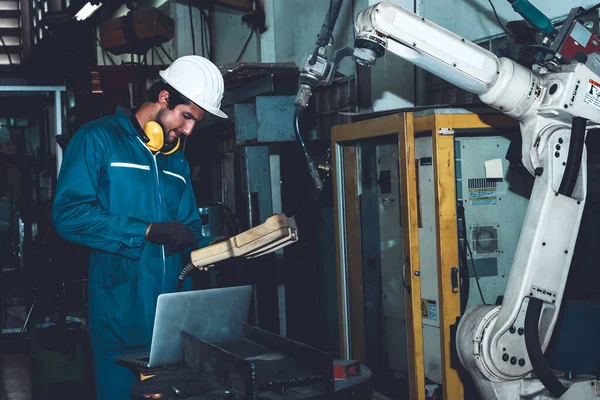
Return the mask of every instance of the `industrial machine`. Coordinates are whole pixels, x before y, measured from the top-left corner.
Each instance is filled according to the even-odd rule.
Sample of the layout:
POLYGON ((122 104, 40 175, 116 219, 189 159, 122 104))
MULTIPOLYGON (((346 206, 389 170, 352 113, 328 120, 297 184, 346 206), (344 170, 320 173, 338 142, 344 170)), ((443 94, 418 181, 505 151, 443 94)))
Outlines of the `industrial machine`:
MULTIPOLYGON (((354 58, 360 65, 371 66, 388 51, 478 96, 482 101, 519 121, 522 138, 522 164, 536 178, 501 306, 475 306, 465 312, 458 327, 456 344, 459 358, 472 377, 481 395, 486 399, 550 398, 585 399, 598 397, 600 382, 588 379, 560 380, 547 365, 543 352, 550 340, 558 315, 585 202, 587 178, 585 142, 586 133, 600 122, 600 55, 594 52, 596 39, 576 21, 585 12, 582 8, 575 9, 559 31, 547 18, 526 0, 509 0, 513 6, 542 36, 535 68, 530 70, 507 58, 498 58, 490 52, 393 3, 382 2, 366 8, 357 16, 354 58)), ((328 62, 319 43, 301 74, 300 87, 296 101, 298 107, 305 108, 310 97, 310 88, 329 81, 339 57, 328 62)), ((335 1, 330 9, 325 23, 335 11, 341 1, 335 1)))

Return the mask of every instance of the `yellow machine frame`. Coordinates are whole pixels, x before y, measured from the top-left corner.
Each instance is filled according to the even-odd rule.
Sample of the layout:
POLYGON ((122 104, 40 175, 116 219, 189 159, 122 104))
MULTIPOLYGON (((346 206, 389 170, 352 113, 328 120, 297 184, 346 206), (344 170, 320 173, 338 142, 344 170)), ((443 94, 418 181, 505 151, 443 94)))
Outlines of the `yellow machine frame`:
POLYGON ((416 117, 413 112, 405 112, 349 124, 334 126, 331 133, 333 175, 337 181, 334 193, 338 302, 341 357, 365 361, 365 322, 360 231, 360 219, 357 188, 358 174, 356 159, 356 141, 392 134, 397 134, 399 150, 400 191, 401 195, 402 215, 405 260, 398 263, 398 269, 404 267, 404 280, 407 286, 406 299, 410 400, 425 400, 425 383, 418 232, 417 195, 414 134, 430 133, 432 138, 436 221, 439 307, 442 361, 443 399, 458 400, 464 398, 463 387, 457 371, 450 366, 451 349, 450 338, 450 327, 460 315, 460 294, 452 289, 451 270, 458 267, 454 139, 453 132, 457 129, 519 128, 516 121, 503 115, 466 113, 447 114, 439 113, 416 117))

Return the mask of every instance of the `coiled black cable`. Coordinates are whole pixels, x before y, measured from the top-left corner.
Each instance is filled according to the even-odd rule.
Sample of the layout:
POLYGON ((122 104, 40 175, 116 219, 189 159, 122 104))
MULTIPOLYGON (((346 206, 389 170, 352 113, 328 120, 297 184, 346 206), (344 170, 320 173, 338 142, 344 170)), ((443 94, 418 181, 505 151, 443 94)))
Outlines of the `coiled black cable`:
POLYGON ((176 291, 180 293, 183 284, 187 276, 191 271, 195 269, 194 265, 190 262, 184 266, 179 276, 178 283, 177 281, 176 291))

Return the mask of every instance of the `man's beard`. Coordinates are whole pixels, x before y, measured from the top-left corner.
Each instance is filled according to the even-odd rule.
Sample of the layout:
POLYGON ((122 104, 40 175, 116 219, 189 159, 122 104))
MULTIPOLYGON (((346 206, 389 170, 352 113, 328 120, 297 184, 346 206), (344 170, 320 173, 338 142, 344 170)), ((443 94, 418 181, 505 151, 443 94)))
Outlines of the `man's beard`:
POLYGON ((166 110, 165 110, 160 109, 158 113, 156 120, 156 121, 160 126, 163 132, 164 142, 169 144, 173 143, 176 139, 171 139, 167 130, 163 122, 163 118, 166 112, 166 110))
POLYGON ((165 133, 165 142, 170 144, 174 143, 177 139, 172 137, 167 133, 165 133))

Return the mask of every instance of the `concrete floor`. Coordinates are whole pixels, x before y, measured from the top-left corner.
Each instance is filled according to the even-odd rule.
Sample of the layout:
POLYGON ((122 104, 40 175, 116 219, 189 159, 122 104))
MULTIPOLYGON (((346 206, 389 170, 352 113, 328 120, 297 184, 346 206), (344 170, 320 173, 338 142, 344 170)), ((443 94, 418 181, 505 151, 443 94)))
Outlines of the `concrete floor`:
MULTIPOLYGON (((8 334, 0 337, 0 400, 28 400, 32 398, 31 377, 30 359, 28 346, 26 340, 18 335, 8 334)), ((22 328, 27 312, 27 307, 25 306, 24 289, 23 283, 19 281, 10 281, 10 285, 7 284, 8 290, 1 293, 4 299, 4 320, 1 328, 9 329, 22 328)))
POLYGON ((27 354, 0 354, 0 400, 31 400, 31 379, 29 357, 27 354))

